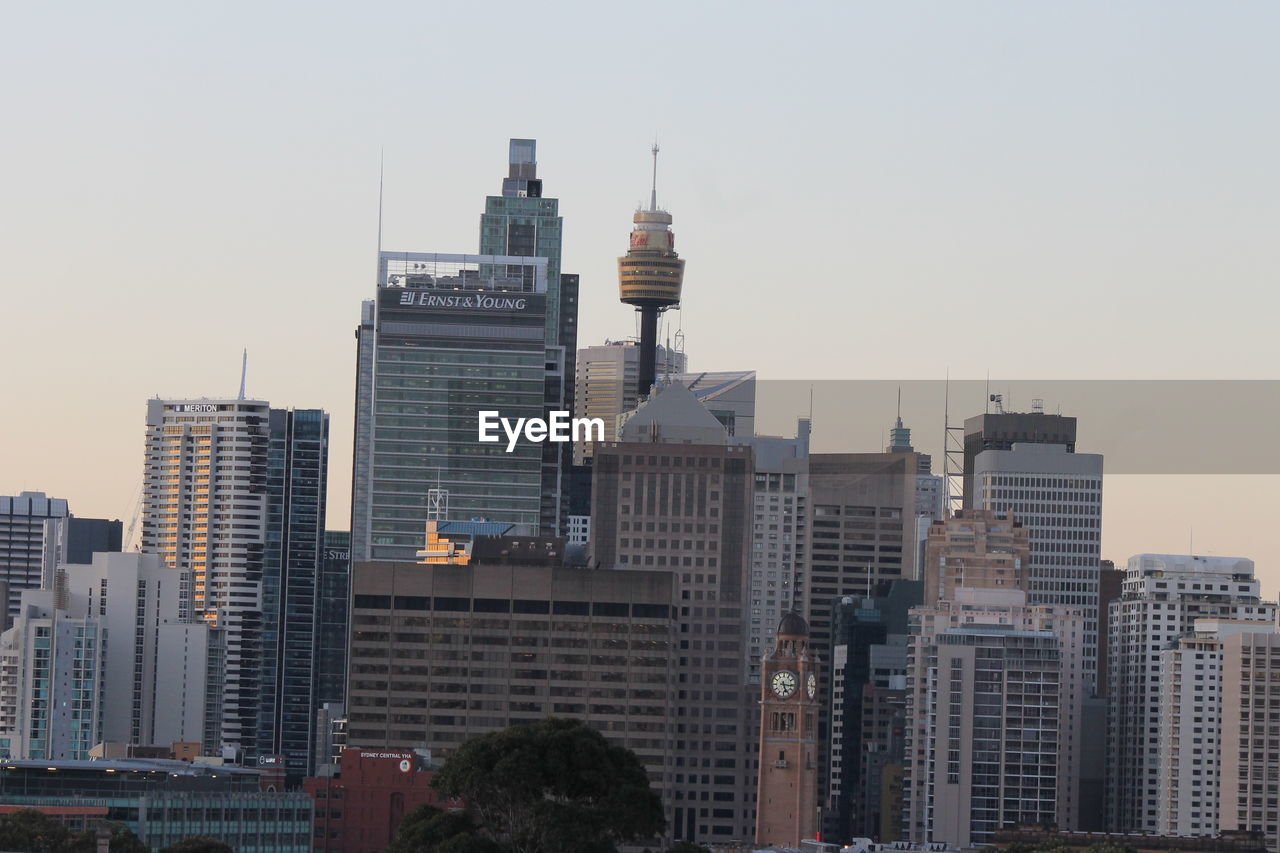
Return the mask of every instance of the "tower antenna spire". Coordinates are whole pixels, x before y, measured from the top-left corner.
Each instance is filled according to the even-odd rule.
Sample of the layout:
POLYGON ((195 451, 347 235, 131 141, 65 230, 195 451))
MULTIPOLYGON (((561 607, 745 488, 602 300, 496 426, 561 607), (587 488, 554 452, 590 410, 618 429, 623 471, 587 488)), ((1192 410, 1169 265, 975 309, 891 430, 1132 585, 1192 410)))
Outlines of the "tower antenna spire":
POLYGON ((242 401, 246 399, 247 360, 247 348, 242 350, 242 372, 238 399, 242 401))
POLYGON ((650 210, 655 211, 658 209, 656 199, 656 184, 657 164, 658 154, 660 149, 656 139, 651 150, 653 161, 653 171, 651 195, 651 205, 650 210))

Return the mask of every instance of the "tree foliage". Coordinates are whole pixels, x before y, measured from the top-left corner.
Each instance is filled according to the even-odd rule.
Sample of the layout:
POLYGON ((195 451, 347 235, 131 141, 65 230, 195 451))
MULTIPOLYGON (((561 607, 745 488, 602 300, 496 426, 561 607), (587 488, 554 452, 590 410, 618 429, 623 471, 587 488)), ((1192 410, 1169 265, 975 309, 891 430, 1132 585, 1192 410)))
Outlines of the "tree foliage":
POLYGON ((502 853, 502 848, 495 842, 479 834, 479 829, 468 814, 445 812, 430 805, 421 805, 405 816, 387 853, 502 853))
MULTIPOLYGON (((65 824, 55 818, 33 809, 24 809, 0 817, 0 849, 17 853, 97 853, 96 828, 77 833, 72 833, 65 824)), ((104 823, 103 827, 111 832, 109 850, 113 853, 148 853, 148 848, 122 823, 104 823)))
POLYGON ((686 841, 678 841, 665 852, 668 853, 710 853, 709 848, 686 841))
POLYGON ((461 798, 484 836, 498 843, 497 849, 511 853, 615 853, 619 844, 656 837, 665 826, 660 799, 651 788, 647 773, 633 752, 613 744, 580 721, 550 717, 534 725, 517 726, 471 739, 450 756, 433 782, 442 795, 461 798))

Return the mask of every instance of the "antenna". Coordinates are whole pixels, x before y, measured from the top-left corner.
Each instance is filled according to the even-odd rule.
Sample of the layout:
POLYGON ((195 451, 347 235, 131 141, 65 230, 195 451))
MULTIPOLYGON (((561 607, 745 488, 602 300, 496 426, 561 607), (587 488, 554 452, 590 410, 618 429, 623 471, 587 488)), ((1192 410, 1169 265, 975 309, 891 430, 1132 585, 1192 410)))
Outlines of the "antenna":
POLYGON ((650 209, 654 211, 658 210, 656 199, 656 185, 657 163, 659 148, 656 139, 651 149, 653 160, 653 172, 651 196, 651 205, 650 209))
POLYGON ((902 428, 901 407, 901 385, 899 385, 897 391, 897 401, 896 424, 898 428, 902 428))
POLYGON ((242 352, 242 372, 238 399, 242 401, 246 399, 247 358, 247 347, 242 352))
POLYGON ((375 279, 380 278, 382 270, 381 261, 383 225, 384 170, 385 158, 385 146, 380 151, 378 209, 377 234, 376 270, 375 279))

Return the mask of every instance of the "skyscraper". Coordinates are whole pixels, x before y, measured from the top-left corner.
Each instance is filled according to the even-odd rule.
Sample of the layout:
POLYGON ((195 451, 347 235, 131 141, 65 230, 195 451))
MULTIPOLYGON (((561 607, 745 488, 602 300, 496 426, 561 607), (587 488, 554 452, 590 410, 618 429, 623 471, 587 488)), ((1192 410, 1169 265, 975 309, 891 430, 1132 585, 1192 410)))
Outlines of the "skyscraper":
POLYGON ((974 478, 975 462, 979 454, 988 450, 1010 450, 1015 442, 1023 444, 1043 443, 1063 445, 1067 453, 1074 453, 1076 445, 1077 418, 1054 414, 1047 414, 1041 408, 1025 413, 999 411, 967 418, 964 424, 963 508, 979 508, 974 478))
POLYGON ((315 714, 322 702, 317 694, 320 659, 317 653, 321 629, 322 601, 319 595, 325 547, 324 538, 328 450, 328 417, 321 409, 293 410, 271 409, 269 417, 270 434, 267 475, 268 508, 262 579, 262 667, 257 754, 283 757, 288 775, 297 778, 309 774, 314 737, 315 714))
POLYGON ((1030 603, 1060 605, 1083 609, 1086 613, 1084 670, 1087 678, 1096 685, 1098 662, 1098 614, 1102 510, 1103 456, 1072 452, 1073 445, 1044 442, 1014 442, 1009 449, 987 449, 978 454, 973 464, 974 508, 1013 514, 1027 532, 1030 544, 1030 603))
MULTIPOLYGON (((142 551, 160 555, 167 565, 180 571, 182 615, 217 630, 209 657, 209 690, 222 698, 209 711, 211 745, 253 756, 269 745, 272 753, 289 752, 279 739, 293 726, 306 738, 313 724, 314 707, 302 712, 298 692, 309 693, 313 677, 315 584, 321 553, 327 462, 327 416, 319 410, 273 411, 266 402, 240 399, 153 400, 148 401, 146 462, 142 524, 142 551), (264 616, 270 623, 264 647, 264 616)), ((299 746, 303 769, 312 746, 309 740, 299 746)))
POLYGON ((382 252, 376 300, 365 304, 359 329, 351 547, 352 560, 414 560, 425 543, 425 521, 443 510, 438 499, 448 492, 448 513, 456 518, 484 517, 519 526, 521 534, 536 535, 542 527, 548 499, 559 507, 559 498, 546 490, 548 471, 560 469, 552 456, 571 444, 519 442, 508 452, 505 442, 478 443, 479 411, 492 409, 508 419, 544 417, 548 381, 546 362, 547 258, 538 257, 490 256, 382 252))
POLYGON ((952 597, 957 586, 1029 590, 1030 562, 1030 546, 1028 532, 1011 513, 980 510, 959 510, 953 517, 935 522, 930 526, 923 575, 926 604, 952 597))
MULTIPOLYGON (((586 347, 577 350, 574 413, 578 417, 598 417, 604 421, 604 441, 616 441, 618 419, 622 414, 635 408, 639 400, 637 391, 640 347, 635 340, 607 341, 602 345, 586 347)), ((656 355, 659 373, 683 373, 688 365, 684 353, 658 346, 656 355)), ((592 441, 575 443, 574 452, 574 463, 581 466, 592 454, 592 441)))
MULTIPOLYGON (((1129 559, 1121 598, 1110 603, 1108 681, 1107 784, 1108 828, 1114 831, 1160 832, 1159 818, 1162 775, 1168 769, 1161 765, 1160 742, 1162 673, 1161 652, 1192 631, 1197 619, 1210 619, 1275 623, 1276 604, 1262 601, 1252 561, 1242 558, 1141 554, 1129 559)), ((1191 730, 1185 735, 1205 737, 1205 733, 1191 730)))
MULTIPOLYGON (((481 221, 479 253, 492 256, 544 257, 546 261, 544 332, 545 355, 544 408, 548 411, 571 411, 575 403, 575 370, 579 276, 561 272, 563 221, 558 212, 558 199, 544 197, 542 180, 537 177, 536 139, 510 139, 509 144, 509 169, 499 196, 487 196, 481 221)), ((572 460, 572 444, 542 444, 542 500, 538 530, 545 536, 563 536, 567 520, 568 481, 572 460)), ((533 284, 534 272, 531 266, 521 265, 505 269, 506 274, 520 277, 525 285, 533 284)))

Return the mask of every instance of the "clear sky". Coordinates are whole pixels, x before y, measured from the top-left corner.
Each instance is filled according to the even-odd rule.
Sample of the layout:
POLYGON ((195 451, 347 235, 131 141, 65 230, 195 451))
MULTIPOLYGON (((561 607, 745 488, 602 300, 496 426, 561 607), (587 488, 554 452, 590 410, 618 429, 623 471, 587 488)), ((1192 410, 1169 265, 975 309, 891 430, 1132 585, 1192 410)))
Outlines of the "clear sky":
MULTIPOLYGON (((660 202, 671 210, 687 269, 682 322, 694 368, 756 368, 764 378, 870 378, 1141 379, 1276 378, 1280 123, 1275 107, 1280 6, 1271 2, 1080 2, 680 3, 8 3, 0 29, 0 358, 0 494, 35 488, 68 498, 77 515, 127 517, 140 487, 146 397, 233 395, 243 346, 250 350, 249 393, 281 406, 323 407, 334 414, 330 526, 347 526, 355 322, 374 285, 379 152, 385 152, 385 248, 423 251, 474 252, 484 196, 500 191, 509 136, 536 137, 545 192, 563 201, 566 271, 582 274, 581 343, 633 334, 632 312, 616 302, 615 257, 626 249, 630 214, 648 188, 650 142, 661 139, 660 202)), ((1103 554, 1185 550, 1191 525, 1207 549, 1257 558, 1269 594, 1280 584, 1280 546, 1271 541, 1277 478, 1126 477, 1109 486, 1103 554)), ((1193 452, 1213 453, 1214 436, 1193 452)))

